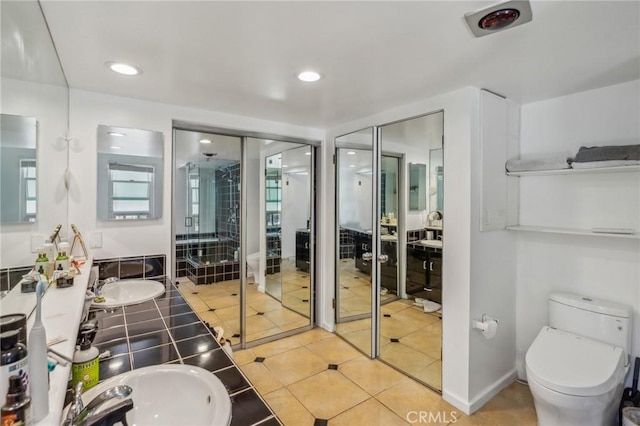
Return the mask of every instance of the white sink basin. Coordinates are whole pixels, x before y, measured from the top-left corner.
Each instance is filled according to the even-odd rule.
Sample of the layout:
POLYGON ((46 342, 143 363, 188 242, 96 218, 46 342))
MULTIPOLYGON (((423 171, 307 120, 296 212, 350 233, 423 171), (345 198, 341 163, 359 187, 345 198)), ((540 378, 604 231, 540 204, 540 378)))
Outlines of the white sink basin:
POLYGON ((100 295, 106 300, 103 302, 93 302, 91 307, 110 308, 135 304, 150 300, 164 293, 165 289, 165 285, 160 282, 152 280, 132 279, 127 279, 105 284, 100 291, 100 295))
MULTIPOLYGON (((133 390, 129 397, 133 400, 133 409, 126 414, 127 422, 130 426, 140 425, 159 426, 198 426, 202 425, 229 426, 231 419, 231 400, 223 383, 212 373, 202 368, 188 365, 175 364, 145 367, 121 374, 105 381, 87 391, 81 396, 85 406, 95 397, 110 388, 120 385, 130 386, 133 390)), ((96 410, 96 414, 123 400, 117 398, 103 404, 96 410)))
POLYGON ((428 247, 435 248, 442 248, 442 240, 420 240, 420 244, 428 247))

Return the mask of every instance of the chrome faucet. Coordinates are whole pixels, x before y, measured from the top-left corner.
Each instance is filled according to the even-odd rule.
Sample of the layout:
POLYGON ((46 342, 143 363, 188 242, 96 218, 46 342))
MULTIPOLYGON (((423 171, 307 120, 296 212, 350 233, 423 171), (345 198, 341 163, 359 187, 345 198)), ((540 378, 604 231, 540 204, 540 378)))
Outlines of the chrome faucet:
POLYGON ((107 409, 96 414, 96 410, 106 402, 118 398, 127 398, 132 392, 132 388, 125 385, 120 385, 106 390, 96 397, 84 407, 81 396, 82 394, 83 382, 79 382, 74 391, 74 400, 67 413, 67 417, 62 426, 109 426, 119 422, 127 426, 125 414, 133 408, 133 401, 129 399, 122 401, 107 409))
POLYGON ((96 280, 96 281, 93 287, 93 292, 95 296, 100 296, 101 290, 104 285, 107 284, 115 282, 119 280, 119 278, 115 277, 110 277, 103 280, 96 280))

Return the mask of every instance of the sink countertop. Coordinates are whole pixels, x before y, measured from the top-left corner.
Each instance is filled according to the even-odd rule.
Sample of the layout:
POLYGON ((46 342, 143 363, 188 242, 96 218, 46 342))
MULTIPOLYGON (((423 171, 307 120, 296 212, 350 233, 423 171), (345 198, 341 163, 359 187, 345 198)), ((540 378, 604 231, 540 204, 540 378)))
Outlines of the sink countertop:
POLYGON ((442 249, 443 245, 442 240, 415 240, 417 241, 412 241, 408 243, 422 246, 426 247, 442 249))
MULTIPOLYGON (((80 269, 81 274, 74 278, 74 286, 61 289, 50 286, 42 300, 42 321, 45 328, 47 340, 62 339, 66 340, 50 347, 66 356, 72 359, 75 350, 77 333, 80 324, 86 291, 89 281, 89 277, 93 258, 89 258, 80 269)), ((50 373, 49 400, 49 414, 43 419, 34 424, 38 426, 47 425, 60 425, 65 396, 71 368, 71 362, 65 366, 57 365, 54 371, 50 373)), ((35 321, 35 315, 31 315, 26 323, 29 332, 35 321)))
MULTIPOLYGON (((232 402, 232 413, 231 426, 241 426, 255 424, 275 425, 280 423, 271 410, 234 362, 220 346, 211 333, 174 284, 167 278, 152 278, 158 281, 164 282, 166 290, 164 294, 153 299, 139 304, 125 306, 107 311, 99 309, 90 311, 90 318, 98 323, 98 329, 93 344, 102 352, 109 350, 110 356, 100 360, 100 380, 106 380, 119 374, 147 366, 170 363, 178 363, 198 366, 210 371, 218 377, 226 387, 232 402)), ((176 284, 183 280, 189 280, 185 277, 177 279, 176 284)))

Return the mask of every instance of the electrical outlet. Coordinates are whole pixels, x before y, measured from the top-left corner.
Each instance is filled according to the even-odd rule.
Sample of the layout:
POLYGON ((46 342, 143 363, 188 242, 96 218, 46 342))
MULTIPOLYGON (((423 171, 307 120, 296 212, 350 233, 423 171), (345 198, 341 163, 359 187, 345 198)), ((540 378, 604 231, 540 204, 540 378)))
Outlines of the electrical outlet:
POLYGON ((31 237, 31 252, 34 253, 38 253, 40 249, 44 247, 45 240, 45 236, 41 234, 32 234, 31 237))

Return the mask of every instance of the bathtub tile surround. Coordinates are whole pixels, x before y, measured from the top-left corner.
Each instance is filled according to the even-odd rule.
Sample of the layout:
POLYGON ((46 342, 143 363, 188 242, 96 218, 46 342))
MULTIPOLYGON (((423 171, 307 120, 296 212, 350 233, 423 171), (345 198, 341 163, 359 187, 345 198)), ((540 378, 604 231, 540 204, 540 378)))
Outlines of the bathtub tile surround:
POLYGON ((317 328, 304 333, 236 352, 233 358, 285 425, 322 424, 351 426, 358 425, 399 425, 422 424, 476 426, 481 425, 501 426, 506 425, 535 426, 537 421, 532 397, 527 386, 517 383, 511 384, 485 405, 478 413, 468 416, 442 400, 441 396, 378 360, 372 360, 355 350, 353 356, 334 358, 329 362, 338 368, 329 368, 317 359, 331 359, 331 354, 338 354, 345 343, 334 335, 322 329, 317 328), (280 373, 281 365, 305 365, 297 370, 294 381, 280 373), (425 420, 431 412, 431 421, 419 423, 420 412, 425 420), (309 368, 317 364, 319 368, 309 368))
POLYGON ((93 265, 99 267, 99 279, 105 279, 111 277, 117 277, 121 279, 162 277, 166 275, 166 255, 156 255, 134 256, 116 258, 98 259, 94 261, 93 265))
POLYGON ((280 425, 280 423, 252 386, 217 342, 209 330, 200 320, 169 279, 159 278, 167 286, 165 294, 153 300, 107 312, 103 310, 91 310, 89 318, 98 323, 98 330, 93 344, 102 352, 109 351, 109 356, 100 361, 100 379, 105 380, 119 374, 135 369, 157 364, 180 363, 202 367, 212 372, 222 381, 229 393, 232 403, 232 425, 242 426, 257 424, 267 424, 280 425))
MULTIPOLYGON (((235 240, 224 237, 218 237, 214 234, 200 234, 200 238, 191 238, 195 234, 184 234, 176 236, 176 261, 175 265, 177 278, 188 277, 196 285, 210 284, 225 281, 237 280, 240 276, 240 261, 234 261, 234 252, 238 246, 235 240)), ((267 237, 268 253, 266 260, 266 274, 275 274, 281 272, 280 239, 279 234, 277 237, 271 236, 267 237)))

